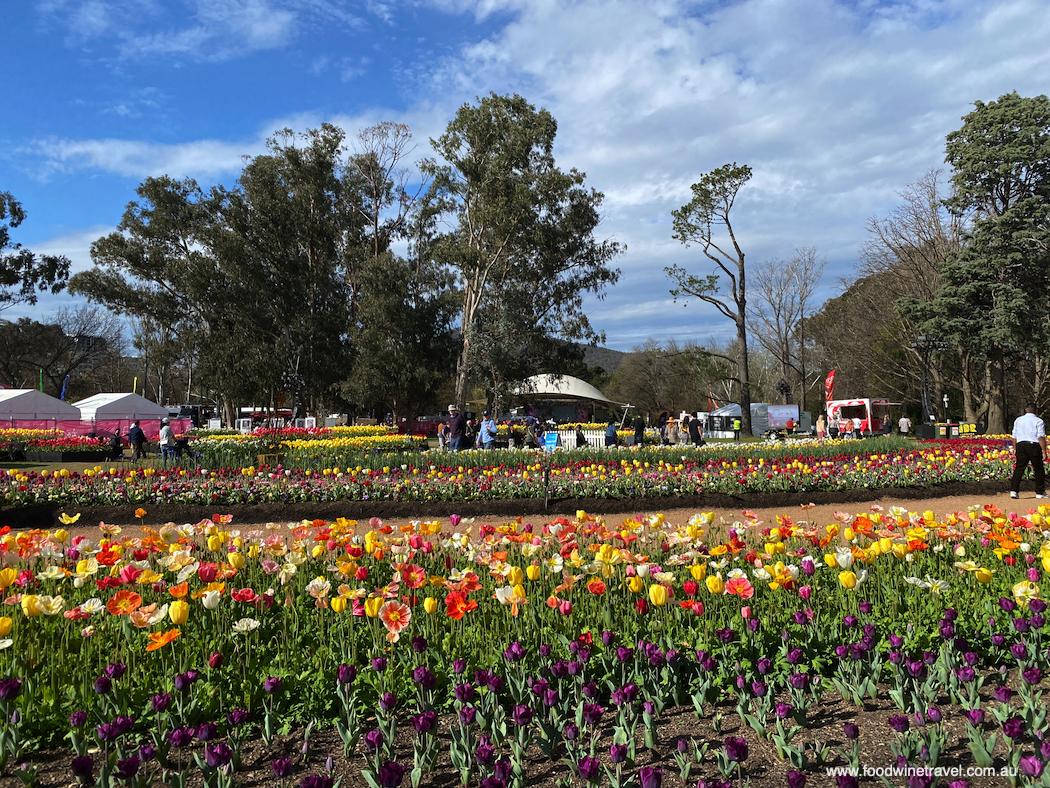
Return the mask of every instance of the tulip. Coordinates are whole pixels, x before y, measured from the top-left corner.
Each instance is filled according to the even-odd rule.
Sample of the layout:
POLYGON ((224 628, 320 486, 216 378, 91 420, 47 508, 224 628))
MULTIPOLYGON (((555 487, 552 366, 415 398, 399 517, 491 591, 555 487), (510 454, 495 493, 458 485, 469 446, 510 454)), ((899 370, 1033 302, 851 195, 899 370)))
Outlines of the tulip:
POLYGON ((20 604, 24 615, 28 617, 35 617, 41 613, 37 595, 26 594, 22 596, 20 604))
POLYGON ((201 601, 205 608, 209 610, 216 610, 221 601, 221 593, 217 590, 205 592, 201 598, 201 601))
POLYGON ((649 599, 652 604, 657 607, 661 607, 667 604, 669 596, 668 588, 661 584, 654 584, 649 587, 649 599))
POLYGON ((633 576, 628 579, 627 586, 632 593, 641 593, 644 587, 644 583, 641 577, 637 576, 633 576))
POLYGON ((523 584, 524 580, 524 574, 521 568, 516 566, 511 567, 506 576, 506 581, 508 585, 515 586, 523 584))
POLYGON ((638 777, 640 788, 660 788, 662 779, 662 771, 657 768, 647 766, 641 768, 638 773, 638 777))
POLYGON ((330 605, 331 609, 336 613, 342 613, 346 610, 348 603, 345 597, 337 597, 332 599, 330 605))
POLYGON ((526 574, 527 578, 531 581, 535 581, 539 579, 540 575, 540 566, 533 564, 526 568, 526 574))
POLYGON ((426 613, 429 614, 433 614, 437 611, 438 607, 438 602, 436 598, 428 597, 424 599, 423 607, 426 613))
POLYGON ((851 571, 844 571, 839 573, 838 579, 843 588, 851 590, 856 588, 857 582, 857 577, 855 573, 851 571))
POLYGON ((169 606, 168 615, 173 624, 178 625, 182 625, 188 620, 189 610, 189 605, 185 600, 179 599, 172 602, 169 606))
POLYGON ((722 594, 724 592, 725 586, 724 582, 719 575, 707 576, 705 583, 709 592, 714 595, 722 594))
POLYGON ((740 763, 746 760, 748 756, 748 746, 746 740, 740 737, 727 737, 724 741, 725 754, 728 761, 740 763))
POLYGON ((11 633, 13 626, 13 620, 9 617, 0 617, 0 638, 6 637, 11 633))
POLYGON ((379 614, 379 611, 385 601, 382 597, 370 597, 365 602, 365 613, 370 618, 377 618, 379 614))
POLYGON ((239 552, 228 553, 228 560, 231 566, 239 570, 243 568, 245 564, 245 558, 243 554, 239 552))

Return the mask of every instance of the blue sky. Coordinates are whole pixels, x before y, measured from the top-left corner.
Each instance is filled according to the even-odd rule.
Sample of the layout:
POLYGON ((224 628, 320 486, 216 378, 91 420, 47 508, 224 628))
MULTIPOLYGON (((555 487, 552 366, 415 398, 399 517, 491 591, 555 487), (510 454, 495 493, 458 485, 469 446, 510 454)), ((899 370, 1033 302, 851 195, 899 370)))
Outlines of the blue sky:
MULTIPOLYGON (((699 3, 664 0, 437 0, 344 2, 329 0, 15 0, 7 4, 0 38, 9 68, 0 117, 0 190, 16 195, 30 215, 13 237, 36 251, 67 254, 78 271, 90 266, 90 242, 113 229, 142 178, 162 174, 233 185, 245 155, 260 153, 268 136, 282 127, 304 130, 332 121, 351 133, 383 119, 409 124, 422 158, 459 106, 491 91, 521 94, 559 120, 558 164, 587 172, 589 184, 607 195, 602 233, 627 245, 621 283, 587 309, 612 348, 627 350, 647 339, 726 340, 734 328, 707 306, 673 304, 663 267, 677 263, 708 274, 698 255, 671 239, 670 212, 689 200, 689 184, 728 161, 750 164, 755 176, 738 200, 734 226, 749 261, 790 256, 794 247, 813 246, 830 259, 819 296, 836 296, 851 276, 869 217, 886 215, 899 200, 897 192, 943 162, 944 139, 976 99, 988 101, 1014 89, 1025 96, 1045 93, 1050 64, 1050 6, 1045 2, 763 0, 699 3)), ((47 297, 33 310, 8 309, 2 317, 41 316, 75 299, 47 297)))

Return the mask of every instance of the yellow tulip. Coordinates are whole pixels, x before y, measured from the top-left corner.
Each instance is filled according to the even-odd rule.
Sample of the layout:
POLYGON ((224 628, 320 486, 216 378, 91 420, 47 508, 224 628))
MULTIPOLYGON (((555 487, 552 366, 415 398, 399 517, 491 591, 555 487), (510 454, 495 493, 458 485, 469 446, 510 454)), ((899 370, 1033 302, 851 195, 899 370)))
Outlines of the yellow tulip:
POLYGON ((423 604, 424 609, 427 614, 431 614, 435 613, 438 607, 438 600, 432 597, 426 597, 423 604))
POLYGON ((207 545, 209 550, 213 552, 219 552, 223 547, 223 539, 217 534, 212 534, 207 539, 207 545))
POLYGON ((524 587, 520 584, 513 584, 513 591, 515 595, 521 599, 525 599, 526 595, 524 587))
POLYGON ((17 578, 17 572, 14 568, 8 567, 0 571, 0 589, 5 589, 11 585, 17 578))
POLYGON ((993 573, 991 570, 982 567, 974 571, 975 576, 979 583, 987 584, 991 581, 993 573))
POLYGON ((342 597, 337 597, 331 600, 331 609, 336 613, 342 613, 346 610, 347 604, 346 598, 342 597))
POLYGON ((843 571, 838 575, 839 581, 843 588, 850 589, 854 589, 857 584, 857 577, 855 573, 851 571, 843 571))
POLYGON ((168 611, 169 617, 173 624, 178 625, 185 624, 188 619, 189 613, 189 604, 184 600, 178 599, 171 603, 168 611))
POLYGON ((228 553, 228 560, 231 566, 239 570, 243 568, 245 564, 245 558, 243 554, 238 552, 228 553))
POLYGON ((630 577, 627 582, 629 590, 634 593, 640 593, 643 589, 644 583, 641 577, 636 575, 630 577))
POLYGON ((254 558, 258 557, 259 551, 259 545, 254 544, 249 547, 248 554, 249 557, 254 558))
POLYGON ((370 618, 376 618, 385 600, 381 597, 371 597, 366 599, 364 604, 366 616, 370 618))
POLYGON ((511 567, 506 576, 507 584, 513 586, 522 585, 524 578, 524 574, 520 567, 515 566, 511 567))
POLYGON ((706 579, 707 564, 699 565, 693 564, 689 568, 692 578, 696 581, 702 581, 706 579))
POLYGON ((710 593, 717 595, 723 593, 725 586, 723 579, 717 575, 706 577, 706 585, 710 593))
POLYGON ((526 568, 526 575, 530 581, 535 581, 539 579, 540 575, 540 566, 533 564, 526 568))
POLYGON ((13 625, 13 620, 9 617, 0 617, 0 637, 6 637, 11 633, 13 625))
POLYGON ((660 607, 666 605, 668 601, 669 595, 667 587, 661 584, 654 584, 649 586, 649 598, 651 603, 655 606, 660 607))
POLYGON ((24 614, 28 617, 35 617, 41 612, 38 603, 38 599, 37 595, 23 595, 21 599, 21 607, 24 614))
POLYGON ((54 534, 54 540, 60 544, 64 543, 69 539, 69 534, 67 530, 63 529, 57 529, 54 534))
POLYGON ((312 552, 313 558, 318 559, 324 556, 326 552, 325 545, 318 544, 313 547, 312 552))
POLYGON ((1041 561, 1044 571, 1050 572, 1050 553, 1042 557, 1041 561))

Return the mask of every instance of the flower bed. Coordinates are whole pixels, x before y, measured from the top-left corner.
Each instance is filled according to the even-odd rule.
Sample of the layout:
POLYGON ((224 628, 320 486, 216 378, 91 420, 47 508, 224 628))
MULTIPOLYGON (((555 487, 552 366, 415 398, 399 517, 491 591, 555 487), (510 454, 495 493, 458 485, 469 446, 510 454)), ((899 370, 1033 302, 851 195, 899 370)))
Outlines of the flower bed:
MULTIPOLYGON (((658 515, 610 524, 584 513, 538 526, 516 523, 462 533, 460 520, 419 522, 398 532, 381 523, 315 522, 283 531, 243 532, 225 518, 128 534, 104 525, 99 539, 70 539, 66 531, 4 535, 0 584, 10 613, 0 620, 0 757, 18 764, 26 737, 69 744, 67 781, 183 779, 197 771, 209 786, 236 777, 245 741, 271 746, 279 732, 314 721, 339 733, 341 771, 360 772, 369 786, 423 785, 437 778, 490 787, 530 784, 546 771, 590 785, 672 784, 655 763, 673 762, 680 777, 711 786, 758 771, 747 754, 763 741, 791 786, 825 775, 824 765, 859 768, 861 745, 887 744, 898 765, 931 768, 958 761, 960 731, 966 766, 1015 769, 1020 782, 1038 784, 1050 752, 1043 744, 1047 624, 1041 586, 1050 567, 1046 507, 1016 516, 988 506, 945 517, 896 509, 838 516, 833 523, 743 521, 721 525, 704 513, 672 525, 658 515), (893 710, 875 727, 860 729, 824 718, 833 697, 858 710, 875 701, 893 710), (667 740, 668 721, 694 714, 700 725, 667 740)), ((326 767, 271 750, 276 778, 320 772, 311 785, 323 785, 326 767)))
POLYGON ((9 506, 168 503, 216 505, 286 502, 373 501, 468 501, 555 497, 570 498, 652 498, 719 493, 794 492, 925 486, 940 483, 1006 479, 1013 458, 1001 439, 915 443, 891 439, 874 439, 855 445, 767 446, 647 449, 597 449, 548 455, 524 451, 408 454, 396 465, 386 456, 357 455, 357 465, 307 468, 257 467, 253 465, 215 469, 127 469, 100 465, 83 471, 45 472, 0 469, 0 500, 9 506))

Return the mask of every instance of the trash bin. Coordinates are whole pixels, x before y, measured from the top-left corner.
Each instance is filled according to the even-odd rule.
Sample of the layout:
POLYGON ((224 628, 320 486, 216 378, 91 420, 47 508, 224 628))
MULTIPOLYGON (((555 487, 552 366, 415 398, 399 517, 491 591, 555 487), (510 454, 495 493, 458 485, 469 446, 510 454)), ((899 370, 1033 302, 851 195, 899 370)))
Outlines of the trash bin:
POLYGON ((937 423, 935 426, 935 435, 937 439, 946 439, 950 436, 949 429, 949 425, 944 423, 937 423))

